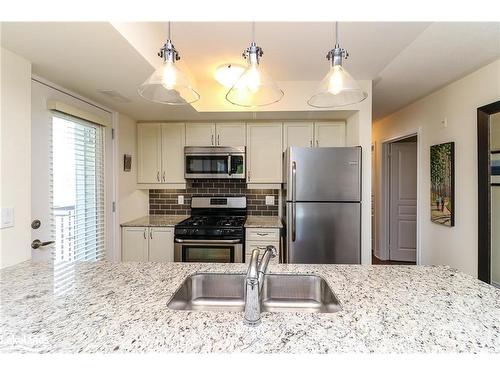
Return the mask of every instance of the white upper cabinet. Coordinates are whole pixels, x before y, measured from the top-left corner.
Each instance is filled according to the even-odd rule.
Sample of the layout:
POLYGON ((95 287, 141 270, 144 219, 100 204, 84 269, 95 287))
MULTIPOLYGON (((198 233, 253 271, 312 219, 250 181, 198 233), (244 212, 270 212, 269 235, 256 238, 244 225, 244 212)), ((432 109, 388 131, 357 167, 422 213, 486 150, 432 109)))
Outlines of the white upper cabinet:
POLYGON ((216 146, 215 127, 215 123, 186 123, 186 132, 185 137, 186 141, 186 146, 216 146))
POLYGON ((138 144, 138 154, 137 158, 138 168, 138 183, 160 183, 161 177, 161 126, 157 123, 143 123, 141 124, 137 124, 138 144))
POLYGON ((315 130, 314 139, 315 137, 315 147, 344 147, 346 144, 346 125, 344 121, 340 121, 330 122, 315 122, 314 126, 315 130))
POLYGON ((288 147, 292 146, 303 147, 313 147, 314 143, 314 126, 312 122, 285 122, 283 125, 283 151, 285 151, 288 147))
POLYGON ((282 123, 274 122, 268 123, 247 123, 247 183, 282 183, 282 123))
POLYGON ((244 123, 216 123, 216 146, 246 146, 246 132, 244 123))
POLYGON ((184 157, 185 135, 185 123, 166 123, 161 126, 162 171, 161 182, 166 183, 184 183, 184 157))

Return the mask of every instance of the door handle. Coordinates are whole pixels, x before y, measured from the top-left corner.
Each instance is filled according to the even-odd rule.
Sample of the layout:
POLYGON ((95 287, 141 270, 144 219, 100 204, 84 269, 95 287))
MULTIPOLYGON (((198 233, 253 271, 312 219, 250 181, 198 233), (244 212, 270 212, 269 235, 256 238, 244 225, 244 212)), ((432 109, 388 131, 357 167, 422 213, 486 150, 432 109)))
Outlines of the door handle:
POLYGON ((294 160, 292 163, 292 173, 291 190, 292 190, 291 195, 292 201, 295 202, 296 200, 296 163, 294 160))
POLYGON ((212 133, 211 138, 211 145, 214 145, 214 136, 212 133))
POLYGON ((295 242, 296 238, 296 203, 294 202, 292 202, 292 242, 295 242))
POLYGON ((147 238, 146 233, 147 228, 146 230, 145 228, 143 234, 145 240, 147 238))
POLYGON ((42 247, 55 243, 55 241, 49 241, 43 242, 38 239, 35 239, 31 244, 32 249, 37 249, 41 247, 42 247))
POLYGON ((220 134, 218 134, 217 137, 217 145, 220 145, 220 134))
POLYGON ((160 173, 161 172, 157 171, 157 181, 160 182, 160 173))
POLYGON ((153 239, 153 230, 151 228, 149 229, 150 239, 153 239))
POLYGON ((165 177, 166 173, 167 172, 163 171, 163 176, 162 177, 164 183, 165 181, 165 177))
POLYGON ((319 140, 316 140, 316 147, 319 147, 319 140))

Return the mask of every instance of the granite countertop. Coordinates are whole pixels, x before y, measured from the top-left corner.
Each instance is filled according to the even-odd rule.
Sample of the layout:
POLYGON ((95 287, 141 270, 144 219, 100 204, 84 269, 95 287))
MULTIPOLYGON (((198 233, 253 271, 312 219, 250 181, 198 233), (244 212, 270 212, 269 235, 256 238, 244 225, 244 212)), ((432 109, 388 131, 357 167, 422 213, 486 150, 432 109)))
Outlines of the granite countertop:
POLYGON ((208 312, 172 311, 165 306, 185 277, 195 272, 246 272, 244 264, 156 263, 126 263, 91 262, 75 264, 72 271, 73 289, 61 294, 54 294, 54 274, 50 266, 27 262, 0 271, 0 352, 74 353, 113 352, 196 352, 313 353, 353 352, 398 353, 423 352, 500 352, 500 290, 481 282, 476 279, 445 266, 369 266, 347 265, 270 265, 269 272, 292 273, 315 273, 324 277, 342 303, 343 311, 331 314, 303 313, 262 313, 262 324, 256 327, 243 325, 243 312, 208 312))
POLYGON ((247 219, 245 223, 245 227, 254 228, 283 228, 282 222, 280 217, 274 216, 247 216, 247 219))
POLYGON ((121 224, 122 227, 172 227, 189 217, 190 216, 184 215, 149 215, 121 224))

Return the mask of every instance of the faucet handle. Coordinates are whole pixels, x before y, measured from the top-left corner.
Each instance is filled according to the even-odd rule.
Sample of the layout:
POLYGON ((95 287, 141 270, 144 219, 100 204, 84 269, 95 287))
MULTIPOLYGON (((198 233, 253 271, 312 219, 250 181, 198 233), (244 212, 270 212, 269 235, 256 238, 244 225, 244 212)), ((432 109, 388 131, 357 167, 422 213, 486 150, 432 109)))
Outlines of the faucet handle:
POLYGON ((276 257, 278 254, 276 247, 272 245, 268 245, 266 248, 266 250, 269 250, 271 254, 272 257, 276 257))

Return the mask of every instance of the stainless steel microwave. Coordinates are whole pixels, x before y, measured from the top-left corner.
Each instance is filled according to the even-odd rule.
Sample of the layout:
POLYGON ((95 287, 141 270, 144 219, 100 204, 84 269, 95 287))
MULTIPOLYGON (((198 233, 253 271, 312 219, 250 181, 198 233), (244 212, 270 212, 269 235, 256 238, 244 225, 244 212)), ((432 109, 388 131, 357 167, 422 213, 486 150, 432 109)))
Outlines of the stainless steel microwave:
POLYGON ((185 148, 185 179, 246 179, 245 147, 193 147, 189 146, 185 148))

